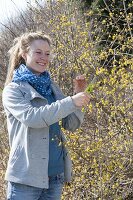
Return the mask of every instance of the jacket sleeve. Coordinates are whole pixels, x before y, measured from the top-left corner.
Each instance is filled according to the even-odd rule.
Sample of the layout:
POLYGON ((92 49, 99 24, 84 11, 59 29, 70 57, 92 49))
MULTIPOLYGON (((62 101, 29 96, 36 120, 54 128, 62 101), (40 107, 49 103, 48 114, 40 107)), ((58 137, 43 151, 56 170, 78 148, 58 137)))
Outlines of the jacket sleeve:
POLYGON ((67 130, 70 131, 74 132, 74 131, 80 127, 82 122, 83 122, 84 114, 80 109, 77 109, 76 111, 71 114, 70 114, 66 117, 62 119, 62 127, 67 130))
MULTIPOLYGON (((83 122, 84 114, 79 108, 80 107, 76 107, 76 108, 75 112, 74 112, 70 114, 64 118, 62 120, 62 127, 65 129, 73 132, 74 131, 80 127, 82 122, 83 122)), ((54 84, 54 88, 53 89, 57 91, 58 91, 58 98, 63 99, 66 97, 64 95, 57 84, 54 84), (57 89, 54 89, 55 88, 57 89)), ((55 93, 56 95, 56 92, 55 93)))
POLYGON ((11 86, 9 85, 4 88, 4 89, 2 97, 3 104, 5 111, 9 113, 14 116, 17 120, 29 127, 36 128, 40 128, 49 126, 54 123, 55 123, 63 118, 64 118, 73 112, 77 109, 72 100, 70 96, 67 97, 61 100, 58 100, 50 105, 40 106, 39 108, 35 107, 32 106, 30 100, 27 100, 23 95, 19 87, 20 86, 11 86))

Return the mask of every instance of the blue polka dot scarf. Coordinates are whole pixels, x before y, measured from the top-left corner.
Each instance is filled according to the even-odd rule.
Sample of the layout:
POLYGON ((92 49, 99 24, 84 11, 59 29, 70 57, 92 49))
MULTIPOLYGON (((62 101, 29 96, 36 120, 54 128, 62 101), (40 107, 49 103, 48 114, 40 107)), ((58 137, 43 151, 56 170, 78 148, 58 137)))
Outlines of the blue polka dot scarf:
POLYGON ((19 68, 14 71, 12 82, 16 82, 16 83, 21 81, 28 82, 37 92, 43 96, 47 95, 51 95, 52 92, 51 87, 51 81, 49 73, 46 71, 40 74, 39 76, 33 73, 23 64, 21 64, 19 68))

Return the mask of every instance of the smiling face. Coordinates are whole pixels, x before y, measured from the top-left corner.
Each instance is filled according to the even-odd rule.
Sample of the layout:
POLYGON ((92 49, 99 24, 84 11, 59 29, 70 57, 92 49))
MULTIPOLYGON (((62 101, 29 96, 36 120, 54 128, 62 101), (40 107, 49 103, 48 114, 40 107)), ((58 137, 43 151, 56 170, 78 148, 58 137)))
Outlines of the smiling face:
POLYGON ((34 40, 31 44, 27 53, 24 53, 22 57, 23 57, 26 63, 26 65, 31 71, 37 75, 38 75, 46 70, 48 66, 50 57, 50 50, 51 50, 49 45, 48 42, 41 39, 36 39, 38 40, 34 40))

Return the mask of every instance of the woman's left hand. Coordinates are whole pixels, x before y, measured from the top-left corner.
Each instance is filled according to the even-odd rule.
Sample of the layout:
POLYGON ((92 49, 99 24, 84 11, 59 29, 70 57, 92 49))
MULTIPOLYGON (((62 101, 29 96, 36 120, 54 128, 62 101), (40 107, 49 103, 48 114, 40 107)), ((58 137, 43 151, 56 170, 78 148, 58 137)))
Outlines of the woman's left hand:
POLYGON ((77 93, 85 91, 86 87, 87 87, 87 83, 85 75, 79 75, 73 80, 74 88, 74 93, 77 93))

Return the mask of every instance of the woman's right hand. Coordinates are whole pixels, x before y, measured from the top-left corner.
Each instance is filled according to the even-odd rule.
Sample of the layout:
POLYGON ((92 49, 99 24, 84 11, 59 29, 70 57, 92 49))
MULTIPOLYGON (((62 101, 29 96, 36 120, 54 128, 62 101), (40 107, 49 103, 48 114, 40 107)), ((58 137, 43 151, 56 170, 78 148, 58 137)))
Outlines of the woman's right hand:
POLYGON ((88 105, 90 101, 90 97, 88 93, 84 92, 79 92, 81 93, 76 93, 78 94, 74 95, 71 97, 74 103, 77 107, 81 107, 86 106, 88 105))

